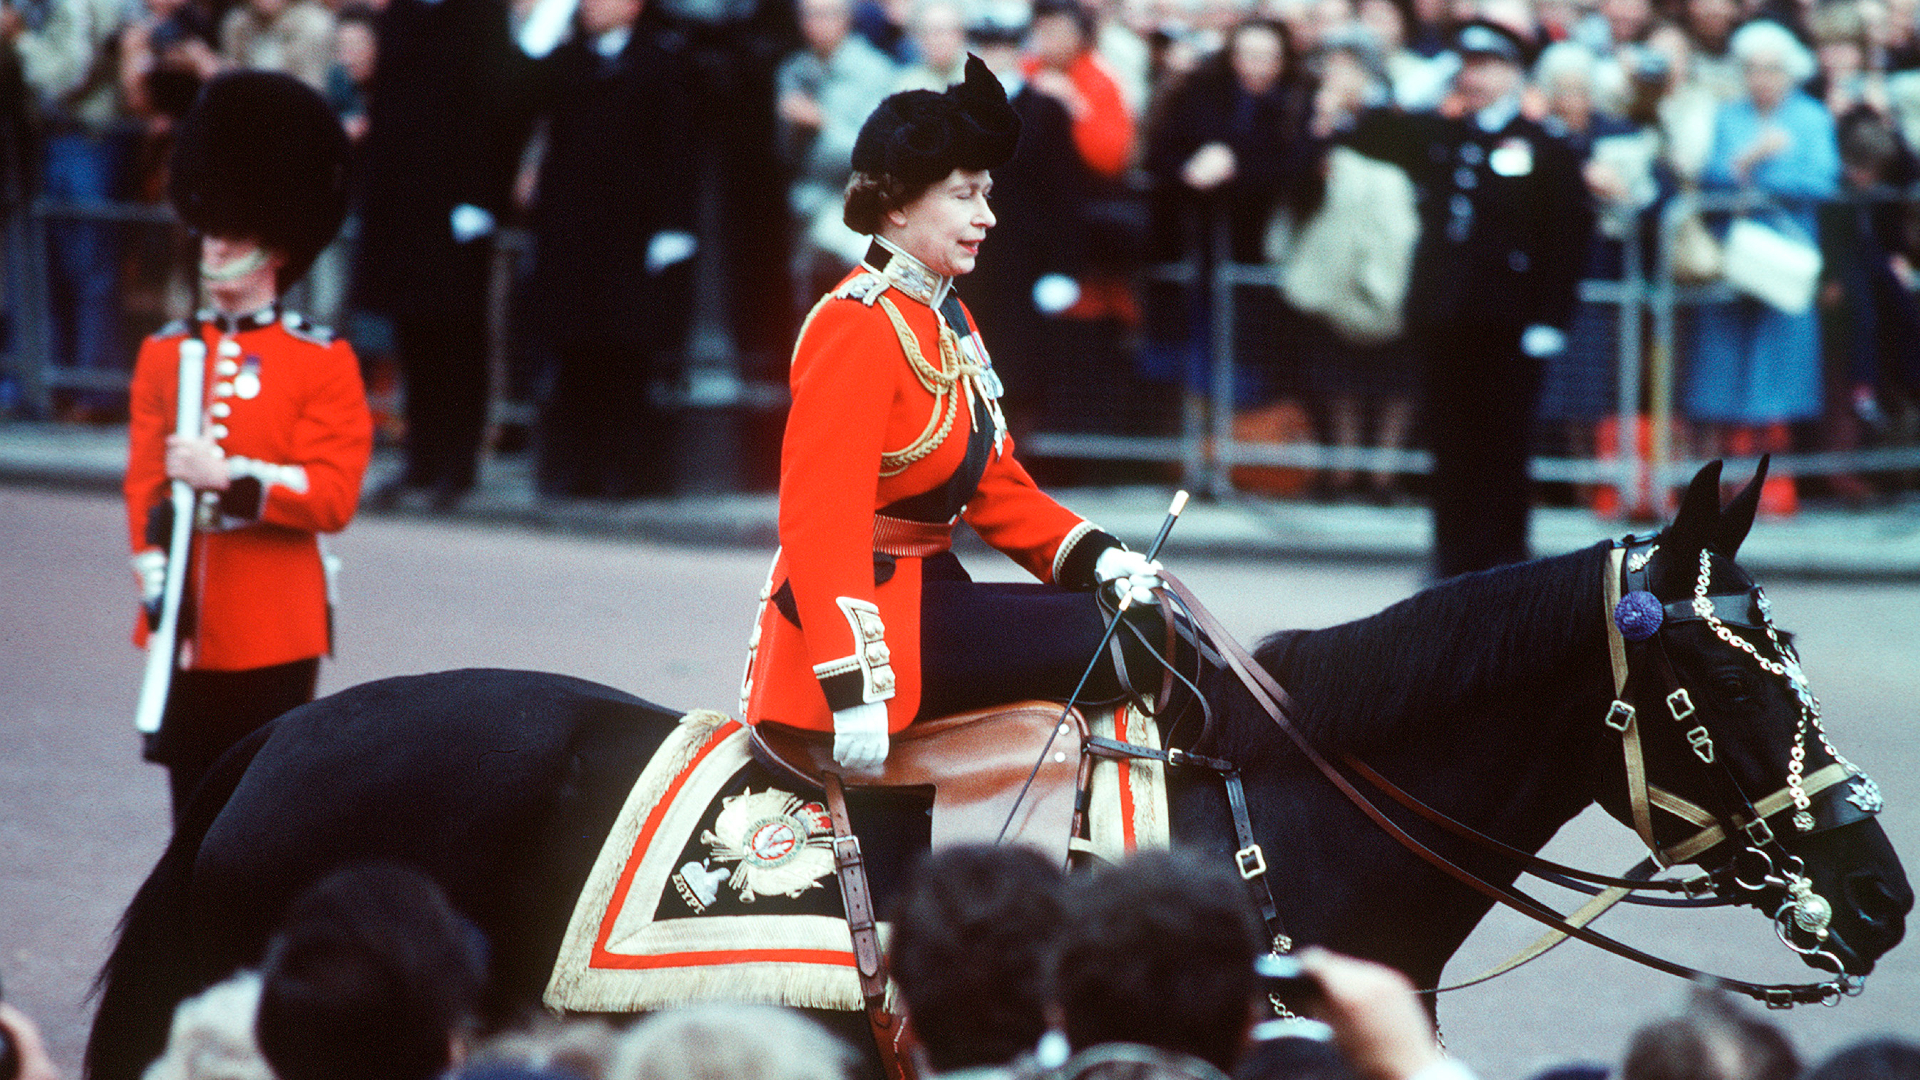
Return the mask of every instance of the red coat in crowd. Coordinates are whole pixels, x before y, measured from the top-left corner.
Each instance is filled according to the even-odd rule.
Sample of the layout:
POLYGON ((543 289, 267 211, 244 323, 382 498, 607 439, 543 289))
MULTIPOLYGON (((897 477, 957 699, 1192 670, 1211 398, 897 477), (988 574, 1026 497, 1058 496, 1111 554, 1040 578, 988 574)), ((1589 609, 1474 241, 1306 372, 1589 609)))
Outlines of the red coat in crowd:
MULTIPOLYGON (((1073 141, 1085 163, 1099 175, 1108 179, 1118 178, 1124 173, 1132 157, 1134 138, 1134 119, 1118 83, 1096 52, 1087 49, 1064 71, 1080 99, 1071 111, 1073 141)), ((1025 75, 1031 79, 1041 65, 1036 59, 1025 63, 1025 75)))

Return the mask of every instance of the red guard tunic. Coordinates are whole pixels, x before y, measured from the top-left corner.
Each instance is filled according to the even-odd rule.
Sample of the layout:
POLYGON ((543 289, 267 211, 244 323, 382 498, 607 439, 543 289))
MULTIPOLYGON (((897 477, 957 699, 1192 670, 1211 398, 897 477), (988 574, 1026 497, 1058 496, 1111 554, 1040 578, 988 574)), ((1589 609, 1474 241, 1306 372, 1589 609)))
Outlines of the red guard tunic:
MULTIPOLYGON (((224 322, 205 314, 192 327, 179 323, 146 340, 138 355, 131 388, 129 461, 124 490, 133 552, 159 547, 148 540, 149 513, 168 499, 169 483, 164 472, 165 440, 175 427, 180 342, 196 329, 206 344, 204 432, 213 435, 238 473, 227 493, 203 496, 187 588, 194 621, 184 663, 195 670, 239 671, 318 657, 329 652, 327 586, 316 534, 340 531, 352 520, 372 446, 372 425, 357 361, 349 345, 305 324, 299 316, 270 310, 224 322)), ((145 619, 136 624, 135 644, 145 644, 145 619)))
POLYGON ((947 294, 949 283, 903 254, 876 246, 874 254, 814 308, 798 337, 790 373, 792 402, 783 445, 779 509, 780 552, 775 557, 753 636, 741 704, 746 719, 831 731, 833 710, 886 700, 891 731, 911 722, 920 702, 920 595, 922 558, 945 549, 941 522, 906 531, 919 539, 901 542, 897 524, 876 512, 945 485, 964 467, 970 448, 987 451, 983 473, 958 517, 1043 582, 1090 587, 1093 555, 1116 542, 1041 492, 1015 458, 996 407, 982 397, 996 381, 969 317, 947 294), (942 307, 966 324, 951 327, 942 307), (895 557, 876 561, 876 550, 895 557))

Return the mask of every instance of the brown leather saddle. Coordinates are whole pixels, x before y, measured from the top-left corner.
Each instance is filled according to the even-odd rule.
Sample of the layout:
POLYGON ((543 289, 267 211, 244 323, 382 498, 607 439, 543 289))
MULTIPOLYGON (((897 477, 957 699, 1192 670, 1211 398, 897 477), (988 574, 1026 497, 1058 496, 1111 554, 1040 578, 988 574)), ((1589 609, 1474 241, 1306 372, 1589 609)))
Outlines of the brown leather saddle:
POLYGON ((1064 866, 1071 838, 1079 833, 1079 793, 1089 781, 1092 758, 1087 754, 1088 724, 1078 708, 1063 711, 1060 703, 1035 700, 915 723, 893 735, 883 770, 876 774, 843 773, 831 758, 832 735, 762 721, 752 729, 752 750, 761 763, 812 790, 824 790, 827 774, 834 773, 848 788, 933 787, 931 846, 936 849, 963 843, 1017 842, 1034 847, 1064 866))
POLYGON ((1063 866, 1080 825, 1080 794, 1090 779, 1089 727, 1079 710, 1044 701, 1028 701, 916 723, 893 735, 886 760, 879 774, 844 773, 832 760, 832 733, 807 731, 764 721, 752 727, 751 750, 764 766, 825 795, 833 827, 835 858, 863 999, 887 1080, 914 1080, 913 1065, 902 1044, 906 1027, 887 991, 887 966, 879 944, 875 914, 860 848, 847 816, 844 787, 933 787, 931 846, 936 849, 956 844, 1014 842, 1035 846, 1063 866))

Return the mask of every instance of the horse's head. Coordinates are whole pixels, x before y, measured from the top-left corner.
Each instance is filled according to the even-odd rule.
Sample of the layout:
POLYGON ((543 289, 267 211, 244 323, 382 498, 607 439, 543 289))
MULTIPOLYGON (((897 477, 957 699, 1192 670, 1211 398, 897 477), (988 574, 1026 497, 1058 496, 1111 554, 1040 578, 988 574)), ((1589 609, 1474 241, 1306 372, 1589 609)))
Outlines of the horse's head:
POLYGON ((1616 681, 1626 684, 1607 721, 1625 751, 1626 789, 1602 800, 1611 813, 1636 829, 1664 864, 1693 863, 1710 874, 1713 891, 1769 913, 1783 941, 1816 968, 1861 977, 1900 939, 1914 898, 1899 861, 1874 816, 1880 808, 1879 790, 1831 742, 1787 634, 1774 627, 1765 595, 1733 560, 1753 521, 1766 461, 1751 482, 1724 510, 1719 502, 1720 462, 1709 464, 1695 477, 1671 526, 1652 540, 1630 539, 1615 551, 1609 596, 1614 623, 1609 631, 1616 681))

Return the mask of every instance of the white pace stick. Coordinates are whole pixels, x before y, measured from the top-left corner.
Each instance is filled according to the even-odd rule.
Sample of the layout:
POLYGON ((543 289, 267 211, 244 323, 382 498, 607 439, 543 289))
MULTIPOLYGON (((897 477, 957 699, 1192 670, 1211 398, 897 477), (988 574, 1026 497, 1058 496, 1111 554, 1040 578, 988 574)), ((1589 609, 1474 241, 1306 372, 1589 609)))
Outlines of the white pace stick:
MULTIPOLYGON (((196 494, 187 482, 175 479, 171 483, 172 525, 159 624, 148 637, 146 666, 136 712, 135 729, 145 736, 159 733, 179 652, 179 621, 192 545, 196 494)), ((175 433, 192 438, 200 433, 203 404, 205 345, 196 335, 181 341, 175 433)))

